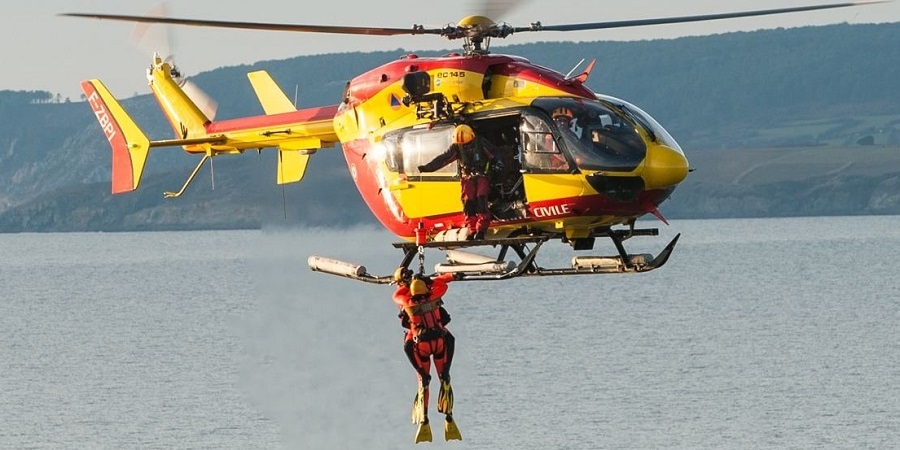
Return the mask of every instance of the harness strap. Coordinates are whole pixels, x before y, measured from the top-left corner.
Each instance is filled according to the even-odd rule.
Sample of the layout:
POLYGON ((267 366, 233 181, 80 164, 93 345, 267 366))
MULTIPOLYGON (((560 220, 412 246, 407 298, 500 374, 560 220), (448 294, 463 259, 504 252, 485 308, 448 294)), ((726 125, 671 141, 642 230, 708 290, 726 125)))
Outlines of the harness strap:
POLYGON ((442 328, 429 328, 418 330, 416 334, 413 337, 413 343, 427 342, 435 340, 444 337, 447 332, 442 328))
POLYGON ((409 306, 404 307, 408 315, 412 316, 419 315, 423 315, 434 311, 440 308, 442 304, 441 299, 436 299, 428 302, 416 304, 409 306))

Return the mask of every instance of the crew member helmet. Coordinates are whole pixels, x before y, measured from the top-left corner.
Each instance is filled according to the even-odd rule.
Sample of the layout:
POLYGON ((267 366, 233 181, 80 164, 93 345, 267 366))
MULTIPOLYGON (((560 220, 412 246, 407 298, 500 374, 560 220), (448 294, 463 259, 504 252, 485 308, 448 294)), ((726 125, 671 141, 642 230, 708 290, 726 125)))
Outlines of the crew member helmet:
POLYGON ((404 267, 400 267, 396 269, 393 275, 393 280, 394 284, 408 284, 412 276, 412 271, 409 269, 404 267))
POLYGON ((475 136, 474 130, 469 125, 461 124, 456 127, 454 135, 454 144, 466 144, 471 142, 474 140, 475 136))
POLYGON ((425 295, 429 291, 426 282, 422 279, 418 277, 412 280, 409 287, 410 293, 413 296, 425 295))
POLYGON ((559 107, 554 110, 551 115, 552 119, 556 119, 560 117, 566 117, 569 119, 575 118, 572 110, 566 107, 559 107))

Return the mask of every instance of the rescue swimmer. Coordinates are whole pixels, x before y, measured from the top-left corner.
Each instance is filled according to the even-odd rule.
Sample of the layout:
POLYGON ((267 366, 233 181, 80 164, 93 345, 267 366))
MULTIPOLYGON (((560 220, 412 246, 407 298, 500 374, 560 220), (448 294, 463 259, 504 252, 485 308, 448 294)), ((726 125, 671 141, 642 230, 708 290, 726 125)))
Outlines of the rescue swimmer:
POLYGON ((398 287, 393 295, 393 301, 400 309, 399 317, 402 325, 407 331, 404 338, 404 351, 417 374, 418 388, 414 401, 412 413, 412 423, 419 424, 414 443, 432 441, 432 434, 428 417, 429 391, 432 359, 440 382, 440 388, 437 400, 437 410, 445 415, 445 440, 462 440, 461 435, 452 415, 453 401, 453 393, 450 381, 450 370, 454 352, 455 338, 446 326, 450 321, 450 317, 443 305, 442 297, 447 291, 449 282, 455 280, 454 274, 448 273, 429 278, 418 274, 414 276, 412 270, 402 267, 396 270, 393 278, 398 287))

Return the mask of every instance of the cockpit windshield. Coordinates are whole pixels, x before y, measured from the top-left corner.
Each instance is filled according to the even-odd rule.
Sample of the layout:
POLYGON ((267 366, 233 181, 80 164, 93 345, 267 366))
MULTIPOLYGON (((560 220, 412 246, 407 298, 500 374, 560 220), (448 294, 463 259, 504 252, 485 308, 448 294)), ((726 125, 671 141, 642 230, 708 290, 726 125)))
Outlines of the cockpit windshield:
POLYGON ((523 117, 522 128, 523 140, 543 137, 548 131, 548 126, 555 126, 562 146, 579 169, 628 171, 633 169, 645 158, 646 146, 638 129, 650 139, 679 150, 678 145, 662 127, 648 115, 634 106, 610 97, 603 97, 595 100, 564 98, 543 98, 534 101, 533 105, 553 120, 551 125, 537 117, 523 117))
POLYGON ((651 116, 636 106, 623 100, 611 96, 603 95, 597 95, 598 100, 607 104, 613 105, 624 112, 628 116, 634 118, 651 135, 651 139, 676 151, 683 154, 683 151, 673 137, 651 116))

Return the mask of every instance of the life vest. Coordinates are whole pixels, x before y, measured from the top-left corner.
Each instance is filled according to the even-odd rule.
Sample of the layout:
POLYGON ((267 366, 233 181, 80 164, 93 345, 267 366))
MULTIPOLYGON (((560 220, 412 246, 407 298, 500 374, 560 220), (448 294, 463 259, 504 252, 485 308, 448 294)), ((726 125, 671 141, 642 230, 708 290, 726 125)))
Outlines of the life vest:
POLYGON ((414 298, 410 298, 411 305, 404 306, 403 308, 410 320, 410 330, 413 336, 413 340, 417 342, 428 341, 441 337, 446 333, 442 317, 441 310, 442 302, 441 298, 431 298, 425 297, 420 299, 414 298))

